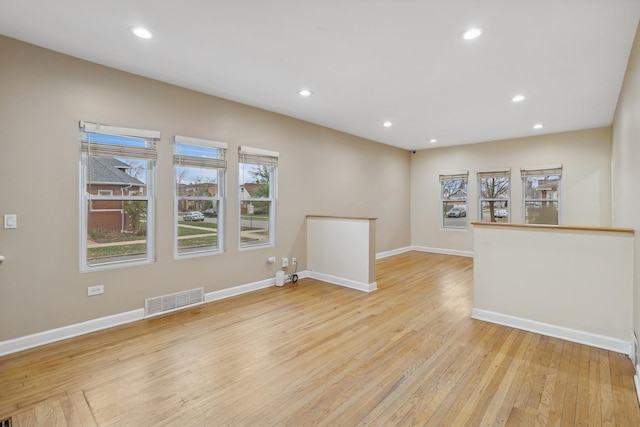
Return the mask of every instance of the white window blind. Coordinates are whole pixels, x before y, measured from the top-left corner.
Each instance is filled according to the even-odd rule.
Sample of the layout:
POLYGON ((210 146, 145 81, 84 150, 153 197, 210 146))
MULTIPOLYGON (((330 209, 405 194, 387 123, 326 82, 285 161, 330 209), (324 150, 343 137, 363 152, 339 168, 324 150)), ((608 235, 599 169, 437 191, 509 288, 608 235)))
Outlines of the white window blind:
POLYGON ((157 154, 155 142, 160 139, 160 132, 156 131, 109 126, 84 121, 80 121, 81 137, 81 146, 82 152, 94 156, 105 156, 127 158, 133 158, 153 160, 157 160, 157 154))
POLYGON ((176 135, 174 138, 175 144, 174 164, 179 166, 190 167, 227 169, 226 153, 227 149, 227 143, 202 139, 176 135))
POLYGON ((491 171, 489 171, 477 172, 477 178, 479 179, 496 178, 510 178, 511 176, 511 171, 508 167, 507 169, 498 169, 491 171))
POLYGON ((562 165, 551 165, 553 166, 537 167, 531 168, 521 169, 521 173, 522 179, 533 176, 562 176, 562 165))
POLYGON ((242 163, 248 163, 260 165, 266 165, 277 166, 279 157, 279 152, 244 146, 239 146, 239 161, 242 163))
POLYGON ((463 171, 455 174, 439 175, 439 178, 440 182, 449 181, 461 180, 465 180, 468 179, 469 172, 467 171, 463 171))

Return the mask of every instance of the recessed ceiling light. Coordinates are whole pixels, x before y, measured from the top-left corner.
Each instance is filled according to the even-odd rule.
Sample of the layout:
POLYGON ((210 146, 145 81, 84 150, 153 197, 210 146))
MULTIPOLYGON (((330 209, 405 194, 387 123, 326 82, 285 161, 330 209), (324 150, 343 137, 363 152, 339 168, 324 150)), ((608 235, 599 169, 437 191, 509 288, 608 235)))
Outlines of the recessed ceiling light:
POLYGON ((299 94, 300 95, 305 97, 309 96, 313 94, 313 92, 307 89, 303 89, 298 92, 299 94))
POLYGON ((389 121, 385 121, 383 124, 384 127, 391 127, 392 125, 393 124, 389 121))
POLYGON ((516 95, 512 98, 512 101, 516 103, 525 100, 525 96, 520 94, 516 95))
POLYGON ((541 123, 538 123, 534 125, 533 128, 534 129, 541 129, 545 126, 541 123))
POLYGON ((151 32, 148 30, 142 27, 131 27, 130 30, 133 34, 140 38, 147 39, 149 39, 153 37, 151 32))
POLYGON ((433 144, 437 143, 437 139, 433 138, 428 141, 433 144))
POLYGON ((479 27, 474 27, 468 29, 462 33, 461 37, 466 40, 472 40, 478 37, 483 33, 483 29, 479 27))

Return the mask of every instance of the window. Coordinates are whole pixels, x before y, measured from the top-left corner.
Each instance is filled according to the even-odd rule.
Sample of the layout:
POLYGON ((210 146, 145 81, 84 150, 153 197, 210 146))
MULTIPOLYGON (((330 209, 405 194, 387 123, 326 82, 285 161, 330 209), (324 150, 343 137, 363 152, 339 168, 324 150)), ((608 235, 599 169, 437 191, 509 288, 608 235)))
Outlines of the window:
POLYGON ((450 175, 440 175, 442 209, 443 225, 444 228, 468 228, 467 211, 467 194, 468 172, 458 174, 450 175))
POLYGON ((524 220, 525 224, 542 224, 559 225, 559 219, 560 184, 562 172, 562 165, 545 168, 531 169, 525 169, 521 170, 523 184, 524 204, 524 220))
POLYGON ((155 142, 160 136, 160 132, 108 126, 87 122, 80 122, 81 136, 81 269, 86 269, 152 261, 154 257, 153 231, 154 211, 154 187, 155 176, 154 169, 156 158, 155 142))
POLYGON ((239 147, 239 180, 240 186, 239 190, 240 206, 240 248, 249 248, 275 244, 275 222, 277 182, 277 168, 279 153, 271 151, 247 147, 239 147))
POLYGON ((511 172, 508 170, 485 172, 478 172, 477 175, 479 187, 479 222, 495 222, 510 223, 510 178, 511 172))
POLYGON ((223 250, 224 214, 224 180, 226 168, 226 143, 193 138, 182 136, 175 136, 174 155, 175 189, 175 256, 209 253, 223 250))

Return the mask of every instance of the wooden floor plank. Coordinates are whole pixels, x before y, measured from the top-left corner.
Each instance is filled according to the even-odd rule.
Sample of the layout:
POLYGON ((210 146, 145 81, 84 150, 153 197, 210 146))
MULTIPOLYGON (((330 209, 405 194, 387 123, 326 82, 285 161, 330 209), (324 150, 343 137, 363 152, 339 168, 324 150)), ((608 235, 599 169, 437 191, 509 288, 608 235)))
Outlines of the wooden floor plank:
POLYGON ((309 279, 301 279, 296 287, 270 288, 82 336, 0 358, 0 418, 14 416, 14 426, 112 426, 131 425, 238 426, 469 425, 640 425, 640 415, 633 382, 634 367, 626 356, 469 318, 473 299, 471 258, 414 252, 409 252, 377 261, 378 291, 368 294, 309 279))

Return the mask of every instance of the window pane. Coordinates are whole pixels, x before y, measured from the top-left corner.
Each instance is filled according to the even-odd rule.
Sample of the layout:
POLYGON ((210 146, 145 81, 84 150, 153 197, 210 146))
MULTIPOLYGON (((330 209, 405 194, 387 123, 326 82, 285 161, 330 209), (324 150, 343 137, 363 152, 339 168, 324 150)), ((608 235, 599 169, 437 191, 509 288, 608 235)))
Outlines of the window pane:
POLYGON ((186 156, 209 159, 220 159, 225 157, 224 149, 218 148, 206 147, 198 145, 195 145, 176 143, 174 153, 181 156, 186 156))
POLYGON ((525 224, 541 224, 558 225, 558 201, 525 201, 525 224))
POLYGON ((466 209, 466 203, 454 202, 443 202, 443 214, 444 212, 443 225, 444 227, 459 228, 467 228, 466 209))
POLYGON ((443 228, 467 228, 467 206, 466 204, 467 192, 466 188, 467 184, 467 179, 457 179, 453 180, 445 180, 441 181, 441 185, 443 206, 443 228))
POLYGON ((480 222, 488 222, 509 223, 509 217, 508 200, 497 200, 495 201, 481 201, 480 210, 480 222))
POLYGON ((208 250, 214 250, 218 248, 218 215, 219 201, 215 200, 179 200, 179 215, 177 220, 178 244, 178 253, 179 255, 208 250))
POLYGON ((94 142, 125 146, 127 147, 144 148, 149 146, 149 142, 147 139, 128 136, 120 136, 103 134, 90 132, 86 132, 84 135, 84 139, 88 142, 94 142))
POLYGON ((270 184, 273 167, 265 165, 259 165, 244 163, 240 163, 240 199, 253 198, 271 198, 271 193, 270 184))
POLYGON ((446 180, 442 182, 442 201, 455 200, 466 200, 467 194, 466 190, 467 180, 459 179, 461 180, 446 180))
POLYGON ((262 245, 270 243, 270 213, 271 201, 241 201, 241 230, 240 234, 242 247, 248 247, 256 245, 262 245))
POLYGON ((490 178, 480 178, 480 199, 496 199, 500 198, 509 199, 509 187, 510 179, 507 177, 494 177, 490 178))
POLYGON ((147 201, 127 201, 116 199, 112 200, 89 201, 87 216, 87 265, 93 265, 119 261, 145 259, 147 255, 147 201))
POLYGON ((108 157, 98 156, 90 156, 89 159, 87 188, 89 194, 96 195, 105 195, 110 193, 114 196, 131 196, 135 195, 142 196, 146 194, 147 172, 149 168, 149 161, 138 159, 108 157))
POLYGON ((558 192, 560 177, 558 176, 530 176, 526 177, 525 186, 525 200, 532 199, 551 199, 558 200, 558 192))
MULTIPOLYGON (((207 251, 212 251, 220 249, 218 228, 220 224, 218 214, 220 206, 220 200, 215 198, 220 196, 221 189, 218 184, 224 171, 220 169, 205 167, 184 167, 176 165, 175 170, 177 185, 176 184, 177 200, 176 227, 177 251, 178 255, 207 251)), ((177 145, 176 150, 180 147, 185 150, 186 145, 177 145)))
POLYGON ((188 167, 182 167, 176 166, 177 195, 180 197, 214 197, 218 196, 218 179, 219 169, 188 167))

